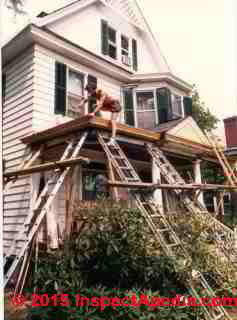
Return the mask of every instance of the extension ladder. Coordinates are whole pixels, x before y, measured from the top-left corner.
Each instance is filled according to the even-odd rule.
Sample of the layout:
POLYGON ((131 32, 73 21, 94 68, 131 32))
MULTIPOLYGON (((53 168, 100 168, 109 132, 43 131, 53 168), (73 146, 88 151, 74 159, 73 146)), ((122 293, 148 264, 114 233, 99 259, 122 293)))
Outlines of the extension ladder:
MULTIPOLYGON (((237 186, 237 176, 234 170, 231 166, 218 142, 216 136, 210 133, 211 132, 206 132, 206 135, 209 142, 212 146, 219 161, 223 169, 225 175, 229 182, 231 186, 237 186)), ((237 192, 237 188, 235 191, 237 192)))
MULTIPOLYGON (((57 169, 54 170, 51 179, 48 180, 35 203, 33 208, 30 212, 24 224, 18 233, 8 253, 5 257, 5 263, 9 257, 13 255, 16 247, 16 243, 24 237, 22 236, 26 236, 26 240, 25 240, 19 253, 16 254, 12 263, 10 267, 5 276, 4 287, 6 285, 14 272, 19 262, 23 257, 26 251, 39 228, 43 219, 49 210, 56 195, 58 191, 63 183, 65 178, 71 169, 70 165, 61 171, 57 169), (55 184, 52 190, 49 193, 49 189, 51 184, 55 184)), ((73 139, 68 144, 60 160, 72 159, 76 158, 79 153, 84 142, 89 132, 84 132, 79 140, 73 139)))
MULTIPOLYGON (((159 243, 167 256, 171 258, 176 269, 185 267, 192 261, 182 244, 180 240, 166 218, 164 214, 158 211, 158 209, 149 198, 143 194, 140 195, 136 193, 133 195, 137 206, 152 232, 155 238, 159 243)), ((105 139, 99 132, 97 135, 98 140, 121 180, 125 182, 141 182, 141 180, 133 167, 116 141, 110 145, 106 144, 105 139)), ((187 281, 186 285, 191 294, 201 301, 201 297, 197 291, 197 288, 206 291, 210 297, 214 297, 215 295, 212 289, 208 284, 203 275, 199 271, 193 270, 193 274, 195 274, 195 278, 190 277, 187 281)), ((228 314, 222 306, 218 306, 211 310, 208 306, 203 306, 209 320, 218 320, 231 319, 228 314)))
MULTIPOLYGON (((181 196, 181 200, 184 205, 188 211, 192 214, 196 216, 198 215, 200 219, 206 219, 209 225, 212 232, 215 236, 214 240, 226 256, 232 263, 237 264, 237 250, 234 248, 236 239, 234 231, 216 219, 203 207, 201 203, 197 201, 195 202, 191 200, 189 196, 180 190, 174 189, 175 193, 181 196)), ((169 184, 181 185, 185 183, 185 182, 182 178, 177 171, 169 161, 161 150, 157 147, 151 144, 147 144, 147 149, 149 153, 154 160, 156 164, 160 169, 161 173, 169 184)))

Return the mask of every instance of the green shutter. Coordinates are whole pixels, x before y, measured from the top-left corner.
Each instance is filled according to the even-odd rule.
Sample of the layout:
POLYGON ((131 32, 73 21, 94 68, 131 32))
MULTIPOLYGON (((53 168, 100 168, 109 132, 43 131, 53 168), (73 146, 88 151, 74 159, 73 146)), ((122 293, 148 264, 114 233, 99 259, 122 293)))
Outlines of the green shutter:
POLYGON ((3 102, 5 98, 6 84, 6 74, 4 73, 2 73, 2 102, 3 102))
POLYGON ((124 89, 123 93, 124 99, 124 114, 125 122, 127 125, 134 126, 135 124, 134 106, 133 97, 133 89, 128 88, 130 89, 124 89))
POLYGON ((192 102, 192 98, 190 97, 186 97, 188 96, 184 97, 183 97, 184 113, 185 116, 192 116, 193 114, 192 102))
POLYGON ((133 63, 133 67, 134 71, 137 71, 138 69, 138 63, 137 48, 137 41, 134 39, 132 39, 132 49, 133 63))
MULTIPOLYGON (((87 84, 90 88, 91 87, 97 88, 97 78, 94 76, 89 74, 88 77, 87 84)), ((88 110, 89 112, 93 112, 95 108, 94 106, 96 105, 96 97, 90 97, 88 103, 88 110)))
POLYGON ((55 114, 60 114, 65 115, 66 111, 66 65, 61 63, 56 62, 55 65, 55 114))
POLYGON ((101 42, 102 54, 107 55, 108 55, 108 48, 109 50, 108 41, 108 25, 107 21, 103 20, 101 20, 101 42))
POLYGON ((159 124, 165 123, 166 122, 170 120, 172 115, 172 110, 171 93, 169 89, 167 88, 158 88, 156 92, 157 98, 158 116, 159 120, 159 124))

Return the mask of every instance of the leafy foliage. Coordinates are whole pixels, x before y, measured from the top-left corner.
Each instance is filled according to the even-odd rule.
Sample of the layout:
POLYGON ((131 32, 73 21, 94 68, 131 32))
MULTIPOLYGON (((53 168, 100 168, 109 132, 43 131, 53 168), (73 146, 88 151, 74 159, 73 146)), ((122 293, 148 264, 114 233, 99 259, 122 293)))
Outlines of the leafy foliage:
POLYGON ((201 99, 197 90, 195 86, 194 85, 192 94, 193 108, 193 117, 199 126, 203 131, 206 130, 211 130, 217 128, 217 125, 219 121, 217 117, 210 112, 209 108, 206 107, 204 102, 201 99))
POLYGON ((45 319, 126 319, 198 319, 197 315, 203 312, 198 308, 177 306, 173 307, 162 307, 142 305, 135 307, 120 306, 115 308, 108 306, 101 312, 100 307, 85 306, 81 308, 77 307, 75 299, 76 293, 80 292, 80 296, 89 297, 101 297, 105 296, 122 298, 136 294, 137 298, 144 293, 151 297, 173 297, 177 294, 187 294, 186 289, 179 280, 170 262, 160 251, 153 239, 148 228, 137 210, 128 208, 124 205, 105 202, 101 201, 95 208, 79 210, 77 214, 81 225, 79 234, 75 233, 70 240, 66 241, 60 251, 42 256, 37 265, 37 272, 34 278, 34 287, 39 294, 46 292, 50 295, 56 293, 68 293, 71 305, 67 307, 51 306, 31 309, 32 320, 45 319), (114 291, 114 288, 121 288, 118 290, 114 291))
MULTIPOLYGON (((40 294, 47 292, 49 296, 56 293, 69 294, 70 306, 53 306, 33 308, 31 312, 32 320, 48 319, 52 320, 71 319, 151 319, 189 319, 197 320, 203 318, 203 311, 200 307, 166 306, 150 306, 141 304, 137 306, 106 306, 102 312, 100 306, 90 306, 78 307, 76 300, 76 293, 85 298, 96 297, 122 298, 136 294, 137 301, 142 294, 149 295, 149 303, 153 297, 173 297, 178 294, 187 295, 188 293, 182 282, 184 272, 180 275, 175 272, 171 262, 161 252, 142 217, 136 209, 130 209, 123 205, 100 201, 96 206, 79 210, 75 212, 80 222, 80 232, 74 233, 71 239, 67 240, 59 251, 47 254, 40 257, 35 275, 33 288, 40 294)), ((208 267, 204 268, 206 256, 206 248, 200 238, 200 229, 205 227, 195 220, 192 221, 181 215, 177 217, 169 217, 175 219, 177 223, 177 231, 185 241, 185 246, 189 250, 196 265, 202 268, 216 289, 223 285, 227 291, 230 286, 216 271, 214 262, 208 257, 208 267), (191 240, 189 234, 193 235, 191 240)))

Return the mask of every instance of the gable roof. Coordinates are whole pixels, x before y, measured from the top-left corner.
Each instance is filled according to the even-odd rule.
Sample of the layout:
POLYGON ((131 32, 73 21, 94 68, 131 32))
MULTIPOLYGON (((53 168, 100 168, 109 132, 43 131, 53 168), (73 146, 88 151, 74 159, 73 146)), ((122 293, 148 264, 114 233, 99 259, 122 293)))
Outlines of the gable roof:
POLYGON ((183 141, 190 141, 194 143, 212 148, 205 135, 201 129, 199 127, 193 118, 189 116, 189 117, 185 118, 180 121, 178 121, 172 126, 166 130, 166 134, 170 135, 168 136, 173 136, 183 141))
POLYGON ((180 119, 168 121, 157 126, 153 131, 161 133, 169 131, 171 128, 175 127, 178 123, 183 122, 183 120, 185 119, 181 118, 180 119))
POLYGON ((147 39, 153 53, 154 57, 158 64, 161 68, 162 72, 171 72, 171 70, 152 31, 139 6, 136 0, 78 0, 71 3, 48 14, 41 17, 36 18, 34 22, 37 26, 47 28, 51 24, 69 15, 79 11, 95 3, 100 2, 114 11, 131 24, 143 32, 147 39))

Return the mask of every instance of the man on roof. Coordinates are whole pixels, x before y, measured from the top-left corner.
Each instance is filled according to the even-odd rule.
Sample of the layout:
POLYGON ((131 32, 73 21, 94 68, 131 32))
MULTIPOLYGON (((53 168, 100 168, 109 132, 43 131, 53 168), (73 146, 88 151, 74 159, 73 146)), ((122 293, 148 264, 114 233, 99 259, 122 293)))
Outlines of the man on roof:
MULTIPOLYGON (((88 93, 88 98, 95 98, 96 100, 96 107, 94 111, 88 114, 89 115, 87 116, 94 117, 97 112, 101 111, 105 111, 110 112, 110 121, 112 128, 112 135, 107 145, 111 145, 115 142, 117 126, 116 125, 116 120, 117 120, 122 108, 121 107, 119 100, 115 99, 100 89, 96 89, 96 87, 92 85, 87 85, 85 89, 88 93)), ((89 100, 84 98, 82 103, 85 103, 89 100)))

